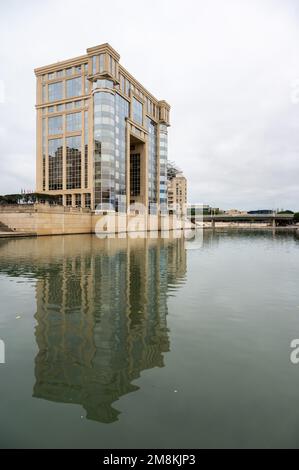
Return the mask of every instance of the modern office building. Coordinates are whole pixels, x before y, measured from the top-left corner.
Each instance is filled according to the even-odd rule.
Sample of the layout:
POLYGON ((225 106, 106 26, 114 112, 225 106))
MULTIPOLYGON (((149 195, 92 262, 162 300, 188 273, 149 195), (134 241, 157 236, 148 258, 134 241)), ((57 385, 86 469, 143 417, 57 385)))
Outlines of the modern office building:
POLYGON ((178 215, 186 214, 187 196, 187 181, 181 172, 178 173, 167 182, 168 190, 168 208, 175 210, 178 215))
POLYGON ((85 55, 39 68, 35 69, 37 81, 37 149, 36 192, 57 195, 62 205, 109 209, 121 212, 127 211, 131 203, 143 203, 148 209, 153 202, 167 207, 167 131, 170 107, 166 101, 159 101, 142 86, 119 62, 120 56, 108 43, 87 49, 85 55))

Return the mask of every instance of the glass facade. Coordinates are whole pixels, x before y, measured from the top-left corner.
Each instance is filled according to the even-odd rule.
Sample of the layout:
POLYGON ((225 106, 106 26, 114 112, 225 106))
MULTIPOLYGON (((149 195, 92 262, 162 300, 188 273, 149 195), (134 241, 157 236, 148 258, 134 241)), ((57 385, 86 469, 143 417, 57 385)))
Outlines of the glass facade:
POLYGON ((82 79, 81 77, 77 77, 77 78, 70 79, 66 81, 66 98, 69 98, 79 96, 82 94, 82 79))
POLYGON ((167 206, 167 129, 168 105, 164 102, 159 103, 119 65, 115 51, 105 47, 88 51, 86 57, 72 62, 49 67, 37 74, 39 82, 38 109, 39 148, 38 183, 39 190, 63 192, 63 202, 74 205, 91 206, 93 210, 100 204, 105 204, 119 212, 125 212, 129 203, 148 201, 149 206, 159 201, 167 206))
POLYGON ((81 136, 75 136, 71 137, 67 137, 66 140, 66 189, 74 189, 81 188, 81 136))
POLYGON ((160 205, 162 205, 163 212, 167 206, 167 159, 168 147, 167 130, 167 126, 163 124, 160 124, 159 138, 160 142, 160 149, 159 147, 160 153, 160 205))
POLYGON ((49 190, 61 190, 63 186, 63 171, 62 167, 63 155, 63 139, 49 139, 48 143, 48 147, 49 181, 49 190))
POLYGON ((67 132, 80 131, 82 127, 82 121, 81 112, 78 112, 76 113, 67 114, 66 117, 66 130, 67 132))
POLYGON ((84 180, 85 188, 88 188, 88 111, 84 111, 84 180))
POLYGON ((126 118, 129 114, 129 105, 127 101, 117 94, 102 91, 94 94, 94 198, 95 206, 102 204, 109 204, 117 211, 125 211, 126 207, 126 142, 125 140, 126 118))
POLYGON ((143 124, 143 106, 141 102, 134 97, 133 98, 133 120, 137 123, 141 125, 143 124))
POLYGON ((50 135, 61 134, 63 131, 63 119, 61 114, 60 116, 50 117, 48 119, 48 134, 50 135))
POLYGON ((146 125, 148 132, 148 198, 149 204, 157 203, 157 126, 151 119, 147 117, 146 120, 146 125))
POLYGON ((63 82, 55 82, 57 83, 49 84, 48 87, 48 101, 53 101, 62 100, 63 98, 63 82))

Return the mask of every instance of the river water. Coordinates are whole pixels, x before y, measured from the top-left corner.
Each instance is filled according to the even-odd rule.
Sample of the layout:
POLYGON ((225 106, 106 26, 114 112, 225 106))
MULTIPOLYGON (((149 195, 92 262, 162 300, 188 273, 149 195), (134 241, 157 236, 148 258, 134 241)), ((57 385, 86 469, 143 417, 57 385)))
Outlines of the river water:
POLYGON ((99 239, 93 235, 79 235, 0 240, 0 337, 5 348, 5 363, 0 364, 0 447, 161 448, 299 447, 299 365, 290 361, 291 341, 299 337, 299 239, 296 234, 280 231, 215 231, 205 230, 201 247, 181 239, 99 239))

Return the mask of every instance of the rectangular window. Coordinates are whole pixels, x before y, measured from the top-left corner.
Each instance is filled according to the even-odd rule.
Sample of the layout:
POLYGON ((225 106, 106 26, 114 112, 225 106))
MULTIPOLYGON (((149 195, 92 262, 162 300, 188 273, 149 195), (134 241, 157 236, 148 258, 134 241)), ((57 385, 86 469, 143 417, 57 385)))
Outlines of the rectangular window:
POLYGON ((63 82, 56 82, 58 83, 49 84, 48 87, 49 101, 53 101, 62 100, 63 98, 63 82))
POLYGON ((104 70, 104 60, 105 54, 100 54, 99 57, 99 70, 101 74, 104 70))
POLYGON ((131 154, 130 157, 130 192, 131 196, 139 196, 140 194, 140 154, 131 154))
POLYGON ((133 120, 137 123, 141 125, 142 125, 143 121, 143 106, 141 102, 134 97, 133 98, 133 120))
POLYGON ((63 72, 65 71, 62 70, 60 70, 56 72, 57 78, 63 77, 63 72))
POLYGON ((43 103, 47 102, 47 90, 46 85, 43 85, 42 88, 42 99, 43 103))
POLYGON ((55 77, 55 72, 51 72, 53 73, 49 73, 48 76, 48 80, 53 80, 55 77))
POLYGON ((50 139, 48 142, 48 150, 49 172, 49 190, 58 190, 62 189, 62 177, 63 173, 62 168, 63 143, 62 139, 50 139))
POLYGON ((67 194, 66 197, 66 206, 72 206, 72 196, 71 194, 67 194))
POLYGON ((86 193, 85 196, 85 206, 86 208, 90 208, 91 206, 91 197, 90 193, 86 193))
POLYGON ((66 116, 66 129, 68 132, 77 131, 81 130, 82 126, 81 119, 81 112, 76 112, 78 113, 74 113, 68 114, 66 116))
POLYGON ((48 120, 48 133, 49 135, 60 134, 63 132, 63 121, 62 116, 56 116, 54 117, 49 117, 48 120))
POLYGON ((82 81, 81 77, 76 78, 72 79, 66 81, 66 97, 68 98, 72 97, 79 96, 82 94, 82 81))
POLYGON ((88 111, 84 111, 84 162, 85 170, 84 168, 85 176, 85 188, 88 188, 88 111))
POLYGON ((81 207, 81 194, 76 194, 75 197, 75 203, 76 207, 81 207))
POLYGON ((95 74, 96 74, 97 70, 97 56, 93 56, 92 59, 92 73, 95 74))
POLYGON ((72 67, 68 68, 66 70, 66 75, 68 76, 72 75, 72 67))
POLYGON ((76 136, 72 137, 66 137, 66 171, 67 169, 66 180, 67 178, 66 185, 67 189, 76 189, 81 188, 81 136, 76 136))

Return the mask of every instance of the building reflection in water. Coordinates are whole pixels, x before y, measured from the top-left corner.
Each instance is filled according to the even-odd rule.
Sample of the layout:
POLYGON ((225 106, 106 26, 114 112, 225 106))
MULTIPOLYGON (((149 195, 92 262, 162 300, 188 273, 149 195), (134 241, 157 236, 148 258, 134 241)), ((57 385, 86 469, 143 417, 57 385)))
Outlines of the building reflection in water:
MULTIPOLYGON (((165 240, 101 240, 89 236, 91 245, 87 250, 78 249, 78 244, 82 243, 81 237, 71 237, 69 247, 64 249, 63 257, 54 257, 47 267, 45 275, 38 276, 36 290, 37 301, 36 326, 36 339, 39 351, 35 359, 35 374, 34 397, 58 402, 79 404, 84 407, 88 419, 109 423, 116 421, 120 412, 112 404, 122 396, 139 388, 131 382, 139 377, 143 370, 164 366, 164 353, 170 349, 167 325, 167 298, 170 290, 177 289, 179 284, 184 281, 186 270, 186 257, 183 239, 165 240)), ((64 243, 69 243, 66 236, 64 243)))

